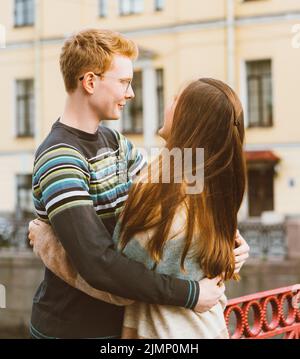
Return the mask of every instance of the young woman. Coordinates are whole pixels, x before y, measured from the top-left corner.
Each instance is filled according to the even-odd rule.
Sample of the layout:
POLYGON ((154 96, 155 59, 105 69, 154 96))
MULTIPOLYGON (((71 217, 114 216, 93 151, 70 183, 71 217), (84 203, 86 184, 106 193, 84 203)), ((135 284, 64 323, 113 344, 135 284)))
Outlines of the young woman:
MULTIPOLYGON (((244 133, 243 112, 241 104, 235 92, 223 82, 213 79, 203 78, 189 84, 166 110, 164 127, 160 130, 160 134, 166 141, 165 149, 191 149, 195 153, 198 148, 204 148, 204 186, 202 192, 190 194, 186 180, 178 182, 178 167, 170 166, 170 183, 163 183, 164 168, 168 165, 164 156, 159 156, 154 163, 158 171, 159 183, 151 183, 151 164, 143 176, 133 184, 115 232, 114 239, 117 246, 126 256, 141 262, 147 267, 162 273, 186 279, 199 280, 205 277, 214 278, 220 283, 230 279, 239 279, 236 273, 240 268, 235 265, 235 244, 237 229, 237 215, 245 191, 246 175, 243 151, 244 133)), ((70 262, 60 243, 56 240, 50 226, 40 223, 34 230, 34 250, 42 259, 47 267, 71 285, 95 297, 119 305, 126 305, 122 338, 228 338, 223 312, 226 305, 226 295, 212 309, 200 314, 188 309, 129 301, 91 288, 78 274, 70 262)), ((191 172, 197 172, 199 164, 193 157, 191 172)), ((180 166, 181 178, 185 178, 184 166, 180 166)))

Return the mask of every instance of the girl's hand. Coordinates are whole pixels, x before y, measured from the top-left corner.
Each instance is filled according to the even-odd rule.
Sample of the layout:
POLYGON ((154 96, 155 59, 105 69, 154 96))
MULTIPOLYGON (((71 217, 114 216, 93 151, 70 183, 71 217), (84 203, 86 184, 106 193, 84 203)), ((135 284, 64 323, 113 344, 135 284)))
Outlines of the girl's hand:
POLYGON ((245 240, 241 235, 239 231, 240 230, 237 230, 235 240, 237 246, 234 250, 235 258, 235 269, 234 273, 239 273, 240 269, 241 269, 245 262, 249 257, 249 254, 250 248, 246 241, 245 240))

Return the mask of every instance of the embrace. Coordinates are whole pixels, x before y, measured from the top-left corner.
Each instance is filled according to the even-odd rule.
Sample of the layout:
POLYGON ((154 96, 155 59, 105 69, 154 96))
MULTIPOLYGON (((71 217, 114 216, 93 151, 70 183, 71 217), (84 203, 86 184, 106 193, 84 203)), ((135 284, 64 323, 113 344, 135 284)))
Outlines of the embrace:
MULTIPOLYGON (((237 215, 242 202, 246 184, 246 171, 243 151, 244 127, 242 106, 235 92, 222 81, 209 78, 196 79, 181 89, 166 108, 164 123, 158 134, 165 140, 165 149, 204 149, 203 188, 199 193, 189 193, 186 181, 177 181, 178 169, 170 168, 170 182, 162 181, 165 157, 160 155, 147 164, 146 157, 122 134, 100 124, 104 120, 118 120, 127 101, 134 99, 133 79, 133 62, 138 56, 137 44, 115 31, 91 29, 78 32, 65 41, 60 57, 60 66, 66 90, 66 100, 64 110, 52 127, 51 131, 36 151, 33 174, 33 199, 38 218, 29 224, 29 239, 34 251, 45 263, 45 275, 33 299, 30 329, 31 337, 36 339, 67 338, 98 338, 223 339, 229 337, 223 313, 226 306, 225 281, 239 279, 238 273, 248 257, 249 247, 238 231, 237 215), (159 181, 153 183, 148 177, 155 164, 159 181)), ((191 160, 193 174, 199 164, 191 160)))

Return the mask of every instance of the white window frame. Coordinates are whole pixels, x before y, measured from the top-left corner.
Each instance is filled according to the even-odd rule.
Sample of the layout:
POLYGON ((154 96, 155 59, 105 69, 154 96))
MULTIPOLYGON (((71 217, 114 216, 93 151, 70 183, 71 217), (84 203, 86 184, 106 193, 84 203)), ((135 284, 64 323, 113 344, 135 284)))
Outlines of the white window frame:
POLYGON ((136 14, 141 14, 144 10, 144 0, 119 0, 119 14, 122 16, 124 16, 136 14))
POLYGON ((154 0, 155 2, 155 11, 160 12, 158 11, 163 11, 165 7, 165 0, 154 0))
POLYGON ((106 18, 108 15, 108 0, 98 0, 98 13, 101 18, 106 18))
POLYGON ((18 27, 33 26, 35 22, 35 0, 14 0, 14 27, 18 27))
MULTIPOLYGON (((29 137, 33 138, 35 133, 35 86, 34 79, 32 78, 27 78, 25 79, 15 79, 14 84, 14 103, 15 129, 15 133, 16 137, 20 138, 25 137, 29 137), (29 120, 29 128, 28 132, 25 130, 23 134, 19 129, 20 129, 20 125, 19 123, 21 119, 18 117, 19 113, 18 106, 19 105, 18 98, 18 82, 22 82, 20 81, 31 81, 33 82, 32 86, 33 100, 33 104, 29 103, 30 108, 29 113, 33 115, 32 116, 29 120)), ((29 100, 30 102, 30 97, 29 100)))

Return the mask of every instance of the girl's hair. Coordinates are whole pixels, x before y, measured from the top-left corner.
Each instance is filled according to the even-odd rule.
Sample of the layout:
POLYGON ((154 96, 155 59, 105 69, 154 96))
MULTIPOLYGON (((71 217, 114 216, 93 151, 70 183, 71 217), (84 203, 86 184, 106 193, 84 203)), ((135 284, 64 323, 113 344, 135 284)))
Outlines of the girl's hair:
POLYGON ((68 38, 65 42, 62 49, 60 57, 60 67, 64 80, 66 91, 70 93, 76 89, 78 80, 86 71, 98 72, 102 74, 109 69, 112 63, 113 55, 123 55, 133 60, 137 58, 138 54, 138 49, 136 44, 131 40, 125 37, 119 33, 108 30, 92 29, 88 29, 79 32, 68 38))
MULTIPOLYGON (((186 224, 186 243, 181 259, 181 269, 184 270, 184 261, 190 247, 197 258, 204 273, 209 279, 221 274, 224 280, 239 277, 234 275, 235 260, 233 251, 235 247, 235 236, 237 228, 237 214, 242 202, 246 183, 245 161, 243 152, 244 130, 243 112, 241 104, 235 92, 223 82, 208 78, 203 78, 189 84, 182 92, 176 105, 171 131, 166 143, 166 148, 170 150, 174 148, 190 148, 194 151, 198 148, 204 148, 204 190, 198 194, 187 194, 185 190, 185 183, 174 183, 174 171, 171 166, 171 183, 144 183, 138 182, 132 185, 121 219, 121 232, 120 245, 122 249, 139 231, 152 230, 153 234, 149 240, 147 248, 153 260, 157 263, 161 260, 164 246, 167 240, 174 217, 180 206, 186 206, 187 219, 186 224), (196 239, 191 247, 193 237, 196 239)), ((158 159, 159 165, 159 178, 162 179, 163 156, 158 159)), ((196 164, 193 160, 193 172, 196 164)), ((151 164, 148 168, 149 176, 151 164)))

